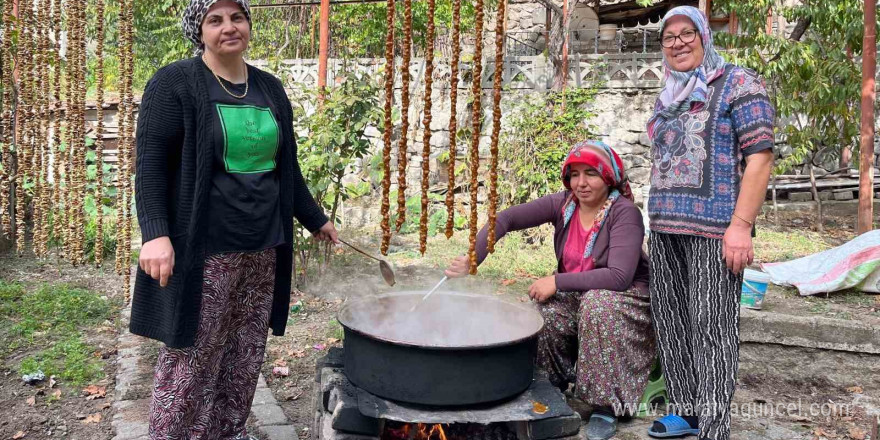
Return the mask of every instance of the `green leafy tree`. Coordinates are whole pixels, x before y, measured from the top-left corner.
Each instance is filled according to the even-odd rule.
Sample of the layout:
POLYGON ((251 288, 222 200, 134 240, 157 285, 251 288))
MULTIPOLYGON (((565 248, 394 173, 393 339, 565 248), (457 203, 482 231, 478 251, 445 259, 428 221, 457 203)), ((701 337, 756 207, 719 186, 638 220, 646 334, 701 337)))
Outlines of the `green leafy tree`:
MULTIPOLYGON (((371 145, 365 133, 368 126, 381 126, 383 113, 379 98, 381 87, 379 79, 348 72, 336 86, 327 89, 323 103, 319 103, 317 90, 311 87, 304 87, 296 91, 293 99, 296 128, 301 130, 298 140, 298 157, 308 187, 325 212, 330 213, 331 221, 336 222, 340 202, 349 198, 359 188, 343 185, 343 176, 355 163, 369 154, 371 145)), ((306 231, 298 230, 294 238, 302 273, 320 250, 310 239, 306 231)), ((328 256, 325 252, 323 261, 327 261, 328 256)))
POLYGON ((806 161, 819 214, 819 229, 822 223, 821 205, 815 185, 814 169, 822 158, 835 158, 857 146, 859 133, 860 67, 859 59, 862 51, 863 19, 861 0, 802 0, 798 6, 785 6, 780 0, 717 0, 716 5, 722 10, 736 13, 740 21, 740 31, 737 35, 719 34, 718 43, 731 49, 727 53, 729 61, 755 70, 765 78, 777 112, 777 133, 791 148, 791 153, 777 162, 776 173, 788 172, 806 161), (783 30, 766 33, 767 19, 770 9, 795 25, 790 34, 783 30))
POLYGON ((569 88, 563 91, 556 91, 525 97, 519 108, 510 112, 510 128, 504 132, 500 148, 501 168, 500 193, 505 204, 512 205, 526 202, 562 189, 558 168, 573 144, 590 138, 594 132, 588 121, 596 115, 587 105, 595 100, 597 88, 569 88))

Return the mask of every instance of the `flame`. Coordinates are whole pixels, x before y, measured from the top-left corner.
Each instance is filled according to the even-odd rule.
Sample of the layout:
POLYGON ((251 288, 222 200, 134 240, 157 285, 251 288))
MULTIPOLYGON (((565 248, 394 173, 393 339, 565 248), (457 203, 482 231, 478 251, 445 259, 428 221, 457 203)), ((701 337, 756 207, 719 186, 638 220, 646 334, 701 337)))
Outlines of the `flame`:
POLYGON ((419 423, 417 424, 407 424, 397 429, 390 428, 386 428, 386 433, 391 437, 385 437, 383 434, 383 439, 387 438, 405 440, 448 440, 445 432, 441 424, 427 425, 419 423))
POLYGON ((429 437, 433 435, 436 431, 440 440, 447 440, 445 433, 441 425, 440 424, 436 424, 431 427, 431 429, 429 435, 429 437))

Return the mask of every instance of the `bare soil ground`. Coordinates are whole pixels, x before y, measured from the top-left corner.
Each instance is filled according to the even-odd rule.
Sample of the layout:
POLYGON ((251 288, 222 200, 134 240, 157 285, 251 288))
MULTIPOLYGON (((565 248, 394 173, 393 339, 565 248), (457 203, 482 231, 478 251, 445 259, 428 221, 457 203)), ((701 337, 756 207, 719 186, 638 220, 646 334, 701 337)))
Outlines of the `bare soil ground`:
MULTIPOLYGON (((0 361, 0 439, 49 439, 60 438, 90 440, 110 439, 113 435, 110 422, 112 417, 111 407, 114 383, 117 328, 114 317, 94 327, 83 329, 83 341, 96 349, 92 356, 102 364, 104 378, 92 383, 75 386, 61 381, 50 387, 49 378, 35 385, 25 385, 16 370, 22 359, 42 349, 41 345, 25 346, 15 350, 0 361), (90 384, 103 389, 107 395, 99 398, 89 398, 89 393, 82 391, 90 384)), ((72 286, 88 289, 107 297, 112 304, 121 304, 121 278, 111 271, 96 269, 92 266, 73 267, 67 262, 52 258, 42 261, 29 257, 20 257, 8 252, 0 254, 0 280, 23 283, 28 289, 35 288, 45 283, 53 284, 66 283, 72 286)))
MULTIPOLYGON (((331 267, 318 277, 310 270, 311 280, 292 293, 291 303, 302 302, 297 312, 291 314, 286 336, 270 337, 263 373, 289 419, 300 431, 300 437, 308 440, 313 417, 311 395, 316 360, 331 346, 341 344, 342 328, 333 319, 345 297, 401 290, 424 290, 437 282, 448 259, 463 252, 466 244, 461 232, 450 242, 441 237, 432 238, 427 256, 419 256, 414 236, 395 237, 389 261, 394 264, 398 283, 393 289, 382 282, 376 263, 346 249, 337 250, 331 267), (289 374, 283 377, 272 372, 275 366, 288 366, 289 374)), ((74 386, 60 382, 51 387, 46 382, 32 386, 23 384, 17 371, 19 362, 42 347, 25 346, 5 355, 0 364, 0 439, 42 439, 59 438, 103 440, 113 438, 110 423, 115 367, 115 343, 119 330, 115 313, 110 320, 83 331, 85 341, 96 348, 94 358, 100 360, 105 378, 89 384, 106 387, 106 397, 88 400, 84 385, 74 386)), ((523 292, 536 276, 545 274, 552 254, 549 241, 537 248, 523 240, 511 237, 509 249, 503 247, 481 270, 481 276, 449 282, 447 289, 496 295, 510 301, 523 301, 523 292)), ((802 256, 844 243, 853 237, 850 217, 827 217, 825 232, 813 231, 811 214, 780 212, 778 223, 767 217, 761 220, 756 246, 759 261, 777 261, 802 256)), ((797 416, 767 419, 734 416, 734 432, 746 433, 733 438, 818 438, 863 440, 870 421, 864 406, 855 405, 850 413, 824 416, 797 416)), ((73 268, 69 263, 52 258, 43 261, 0 252, 0 280, 20 282, 29 288, 48 283, 64 283, 98 292, 117 305, 121 303, 121 279, 110 270, 99 270, 90 266, 73 268)), ((814 379, 782 381, 764 377, 742 376, 735 401, 739 406, 797 401, 821 404, 829 402, 867 402, 877 408, 876 397, 860 395, 857 384, 818 383, 814 379)), ((802 315, 806 314, 856 320, 880 327, 880 301, 877 296, 848 292, 804 299, 790 289, 772 288, 765 303, 766 311, 802 315)), ((642 439, 646 420, 637 419, 621 429, 620 439, 642 439)), ((378 240, 372 233, 354 241, 367 250, 378 249, 378 240)))

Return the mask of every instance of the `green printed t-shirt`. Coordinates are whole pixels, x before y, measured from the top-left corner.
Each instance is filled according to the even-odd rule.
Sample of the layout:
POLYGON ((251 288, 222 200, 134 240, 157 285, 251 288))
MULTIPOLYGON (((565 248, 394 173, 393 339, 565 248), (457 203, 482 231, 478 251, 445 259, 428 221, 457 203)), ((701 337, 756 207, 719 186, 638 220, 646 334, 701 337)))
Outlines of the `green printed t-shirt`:
MULTIPOLYGON (((207 250, 209 254, 258 251, 278 246, 284 242, 280 211, 279 180, 276 172, 278 151, 281 145, 279 123, 270 108, 269 103, 254 79, 249 79, 247 95, 240 100, 225 92, 212 73, 206 69, 209 95, 214 116, 214 161, 211 192, 209 197, 208 236, 207 250)), ((245 84, 233 84, 221 78, 227 90, 239 96, 245 92, 245 84)))

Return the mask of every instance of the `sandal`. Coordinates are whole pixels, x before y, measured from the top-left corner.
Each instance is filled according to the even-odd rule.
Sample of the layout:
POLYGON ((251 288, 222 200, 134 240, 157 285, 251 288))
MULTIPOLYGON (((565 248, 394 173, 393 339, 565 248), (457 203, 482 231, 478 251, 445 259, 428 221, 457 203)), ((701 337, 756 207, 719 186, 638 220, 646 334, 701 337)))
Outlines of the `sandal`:
POLYGON ((586 436, 588 440, 606 440, 611 438, 616 433, 618 422, 616 417, 610 415, 594 412, 590 417, 589 421, 586 428, 586 436))
POLYGON ((682 437, 690 435, 699 435, 700 430, 692 428, 688 422, 678 415, 671 414, 658 419, 653 423, 659 423, 665 427, 665 432, 655 432, 653 426, 648 430, 648 435, 655 438, 663 438, 682 437))

